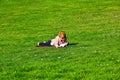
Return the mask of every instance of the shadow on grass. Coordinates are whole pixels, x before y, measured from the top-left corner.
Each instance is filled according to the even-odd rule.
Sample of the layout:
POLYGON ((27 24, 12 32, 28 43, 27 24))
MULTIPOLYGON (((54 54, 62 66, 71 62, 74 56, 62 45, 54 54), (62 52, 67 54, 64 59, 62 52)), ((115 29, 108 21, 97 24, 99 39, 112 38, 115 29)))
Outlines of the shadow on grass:
POLYGON ((70 43, 67 45, 73 46, 79 44, 77 43, 70 43))

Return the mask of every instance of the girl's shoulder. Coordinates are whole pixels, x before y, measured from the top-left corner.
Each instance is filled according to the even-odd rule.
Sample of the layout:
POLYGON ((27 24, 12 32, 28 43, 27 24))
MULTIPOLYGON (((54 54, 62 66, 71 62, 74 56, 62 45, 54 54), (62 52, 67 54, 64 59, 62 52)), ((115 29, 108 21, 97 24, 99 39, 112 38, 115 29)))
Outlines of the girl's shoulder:
POLYGON ((57 37, 56 35, 55 40, 60 40, 61 39, 58 35, 57 37))
POLYGON ((57 38, 61 38, 58 36, 54 37, 57 38))

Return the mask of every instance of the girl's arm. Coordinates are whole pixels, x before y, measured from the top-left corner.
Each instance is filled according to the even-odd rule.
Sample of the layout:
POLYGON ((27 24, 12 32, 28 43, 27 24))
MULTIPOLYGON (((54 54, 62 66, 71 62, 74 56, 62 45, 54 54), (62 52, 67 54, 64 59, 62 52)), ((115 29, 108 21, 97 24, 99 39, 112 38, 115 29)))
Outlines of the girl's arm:
POLYGON ((59 46, 59 38, 58 35, 55 39, 55 41, 54 45, 57 49, 59 46))

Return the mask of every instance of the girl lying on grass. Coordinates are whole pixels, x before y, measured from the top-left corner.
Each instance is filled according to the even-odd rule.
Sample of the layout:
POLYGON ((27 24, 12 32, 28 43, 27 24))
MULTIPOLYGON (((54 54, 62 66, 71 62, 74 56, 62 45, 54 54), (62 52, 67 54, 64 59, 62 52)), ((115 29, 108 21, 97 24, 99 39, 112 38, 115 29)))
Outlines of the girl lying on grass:
POLYGON ((63 47, 67 46, 68 44, 65 32, 64 31, 60 31, 57 36, 53 39, 46 42, 38 42, 36 46, 36 47, 47 46, 55 46, 56 48, 63 47))

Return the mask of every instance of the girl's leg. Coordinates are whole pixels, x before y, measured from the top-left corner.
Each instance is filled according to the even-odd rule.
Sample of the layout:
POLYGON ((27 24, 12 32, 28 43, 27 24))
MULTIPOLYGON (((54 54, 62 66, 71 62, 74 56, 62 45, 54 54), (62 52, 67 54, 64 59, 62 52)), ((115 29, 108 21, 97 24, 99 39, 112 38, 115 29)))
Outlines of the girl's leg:
POLYGON ((50 40, 46 42, 41 42, 37 44, 40 46, 51 46, 50 42, 51 44, 51 40, 50 40))

